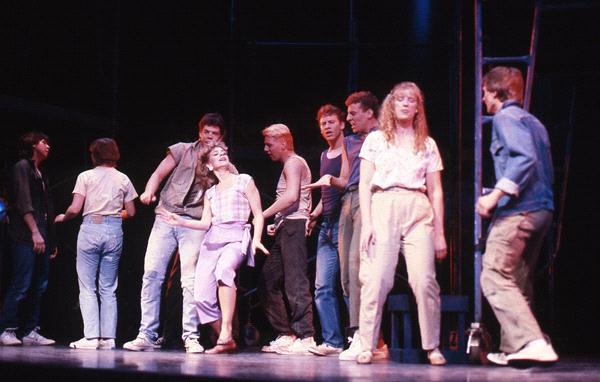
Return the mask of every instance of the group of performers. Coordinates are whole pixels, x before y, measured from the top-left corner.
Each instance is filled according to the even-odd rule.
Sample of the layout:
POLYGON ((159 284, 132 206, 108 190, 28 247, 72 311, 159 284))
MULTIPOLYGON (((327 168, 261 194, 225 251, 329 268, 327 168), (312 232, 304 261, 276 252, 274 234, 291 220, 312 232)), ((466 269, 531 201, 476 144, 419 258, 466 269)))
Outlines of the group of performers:
MULTIPOLYGON (((236 271, 245 260, 252 267, 257 250, 266 256, 260 275, 264 311, 277 337, 261 348, 262 352, 333 356, 363 364, 390 357, 380 329, 384 304, 392 286, 400 254, 405 258, 409 283, 416 299, 422 346, 432 366, 447 363, 440 349, 440 288, 436 280, 435 262, 445 259, 447 251, 444 229, 444 202, 441 175, 443 164, 436 142, 429 135, 423 91, 413 81, 395 84, 381 104, 374 94, 365 90, 348 95, 345 112, 329 103, 319 108, 316 120, 328 148, 321 153, 319 179, 314 183, 308 163, 294 151, 293 135, 285 124, 274 124, 263 129, 264 151, 273 161, 283 164, 274 202, 263 211, 260 196, 251 175, 240 174, 228 158, 223 117, 216 113, 205 114, 199 122, 199 138, 195 142, 173 144, 149 179, 139 199, 145 206, 158 202, 145 256, 141 293, 141 318, 138 336, 122 346, 129 351, 160 349, 158 329, 162 287, 171 257, 178 250, 181 266, 182 306, 182 337, 187 353, 235 353, 237 346, 232 330, 236 301, 236 271), (316 345, 313 321, 313 298, 307 273, 307 238, 319 222, 314 301, 320 321, 322 344, 316 345), (205 350, 199 341, 199 325, 208 323, 218 336, 215 347, 205 350), (348 309, 349 347, 344 339, 340 310, 348 309), (265 230, 274 240, 269 250, 261 242, 265 221, 274 218, 265 230), (321 188, 321 201, 312 209, 311 190, 321 188), (341 286, 345 305, 338 305, 337 292, 341 286), (352 134, 343 136, 345 120, 351 125, 352 134)), ((94 168, 78 175, 71 204, 63 214, 54 215, 48 181, 41 167, 50 150, 47 136, 32 131, 21 137, 21 159, 13 168, 9 191, 9 229, 12 240, 10 279, 0 315, 0 345, 53 345, 54 341, 39 334, 40 301, 47 286, 49 261, 56 253, 54 225, 84 214, 77 241, 77 269, 84 334, 69 346, 78 349, 115 349, 118 268, 123 242, 122 219, 134 216, 136 191, 128 177, 115 168, 120 155, 114 139, 97 138, 89 147, 94 168)), ((487 354, 490 361, 499 365, 557 362, 558 356, 532 314, 532 274, 543 239, 551 224, 553 208, 553 172, 548 135, 540 121, 522 108, 523 78, 518 68, 496 67, 483 77, 483 99, 488 112, 494 115, 491 148, 497 181, 492 192, 478 199, 475 211, 491 221, 481 279, 482 289, 501 326, 500 352, 487 354)))

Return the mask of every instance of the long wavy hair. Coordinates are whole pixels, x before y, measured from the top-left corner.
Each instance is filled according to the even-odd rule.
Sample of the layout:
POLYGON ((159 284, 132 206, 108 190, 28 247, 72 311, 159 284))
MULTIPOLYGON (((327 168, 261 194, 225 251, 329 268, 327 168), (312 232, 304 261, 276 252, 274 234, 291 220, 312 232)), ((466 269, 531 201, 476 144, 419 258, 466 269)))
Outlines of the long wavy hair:
POLYGON ((218 141, 204 146, 199 155, 199 159, 198 164, 196 168, 196 177, 200 178, 200 183, 203 189, 207 189, 213 185, 219 183, 218 179, 212 170, 208 166, 209 158, 210 154, 214 149, 219 148, 228 151, 227 146, 222 141, 218 141))
POLYGON ((417 100, 417 112, 413 121, 413 128, 415 132, 415 153, 425 150, 425 143, 429 135, 424 103, 424 94, 415 82, 400 82, 402 83, 396 84, 384 100, 381 107, 379 115, 379 128, 383 133, 385 138, 388 143, 393 143, 396 130, 396 118, 394 110, 394 93, 401 90, 412 90, 417 100))

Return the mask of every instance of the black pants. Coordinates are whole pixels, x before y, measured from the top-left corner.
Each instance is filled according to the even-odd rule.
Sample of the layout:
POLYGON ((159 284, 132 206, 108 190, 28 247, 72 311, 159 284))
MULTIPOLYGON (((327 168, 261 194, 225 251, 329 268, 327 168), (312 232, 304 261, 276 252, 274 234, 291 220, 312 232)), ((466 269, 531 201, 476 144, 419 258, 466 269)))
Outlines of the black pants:
POLYGON ((266 258, 262 271, 263 280, 265 289, 264 294, 265 312, 272 327, 280 334, 288 334, 293 333, 300 338, 304 338, 314 336, 312 304, 312 297, 307 272, 307 251, 305 233, 305 219, 285 219, 277 231, 274 244, 266 258))

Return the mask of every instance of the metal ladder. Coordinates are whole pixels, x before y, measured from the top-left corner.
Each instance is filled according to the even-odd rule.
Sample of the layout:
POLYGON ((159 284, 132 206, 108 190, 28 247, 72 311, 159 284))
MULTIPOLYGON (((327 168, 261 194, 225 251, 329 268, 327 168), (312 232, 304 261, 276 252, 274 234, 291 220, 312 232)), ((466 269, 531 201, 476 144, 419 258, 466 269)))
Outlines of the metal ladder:
MULTIPOLYGON (((526 64, 526 71, 524 108, 528 111, 530 105, 539 32, 540 14, 542 7, 542 0, 535 0, 529 50, 528 55, 497 57, 483 56, 482 16, 483 0, 474 0, 475 14, 474 30, 475 34, 475 74, 474 143, 475 164, 474 169, 474 205, 482 194, 483 189, 482 182, 482 165, 483 159, 482 152, 482 130, 483 124, 491 121, 491 117, 482 115, 482 87, 483 67, 487 64, 526 64)), ((474 211, 474 320, 470 328, 466 351, 471 362, 482 363, 487 363, 486 354, 489 342, 489 336, 481 324, 482 314, 482 293, 480 285, 480 278, 482 266, 482 218, 474 211)))

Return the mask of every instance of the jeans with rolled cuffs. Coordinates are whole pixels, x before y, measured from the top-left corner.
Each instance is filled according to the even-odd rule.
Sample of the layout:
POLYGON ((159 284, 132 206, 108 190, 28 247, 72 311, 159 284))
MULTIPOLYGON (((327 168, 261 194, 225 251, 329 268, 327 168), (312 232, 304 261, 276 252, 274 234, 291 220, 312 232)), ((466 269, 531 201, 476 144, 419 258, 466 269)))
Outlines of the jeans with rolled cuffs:
MULTIPOLYGON (((183 298, 182 325, 182 340, 191 337, 199 337, 198 325, 199 320, 194 299, 194 276, 201 244, 205 235, 205 231, 178 226, 171 226, 157 215, 149 239, 145 259, 143 280, 141 294, 141 320, 139 333, 152 341, 156 341, 158 337, 160 307, 162 287, 169 262, 176 249, 179 250, 181 269, 181 282, 183 298)), ((185 219, 192 219, 185 216, 180 216, 185 219)))
POLYGON ((118 271, 123 245, 122 219, 118 217, 106 216, 99 217, 89 215, 84 217, 79 233, 77 243, 77 259, 76 264, 79 286, 79 302, 84 325, 84 338, 116 338, 117 306, 116 291, 118 284, 118 271))
POLYGON ((321 330, 324 343, 333 347, 341 348, 344 344, 344 340, 341 329, 341 323, 339 307, 337 295, 338 279, 340 268, 338 250, 338 224, 339 219, 336 215, 334 218, 324 216, 319 233, 317 247, 316 273, 315 282, 315 304, 319 315, 321 326, 321 330))

